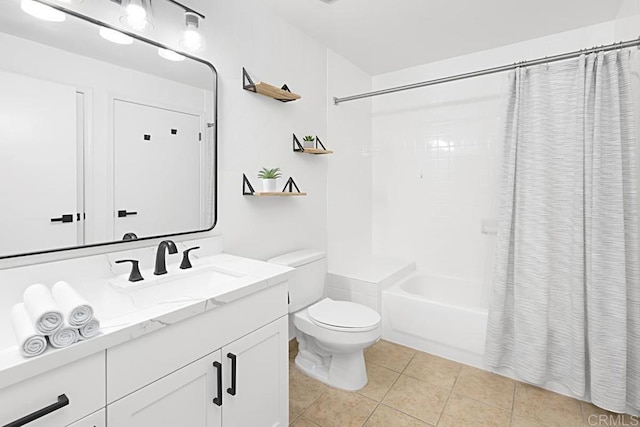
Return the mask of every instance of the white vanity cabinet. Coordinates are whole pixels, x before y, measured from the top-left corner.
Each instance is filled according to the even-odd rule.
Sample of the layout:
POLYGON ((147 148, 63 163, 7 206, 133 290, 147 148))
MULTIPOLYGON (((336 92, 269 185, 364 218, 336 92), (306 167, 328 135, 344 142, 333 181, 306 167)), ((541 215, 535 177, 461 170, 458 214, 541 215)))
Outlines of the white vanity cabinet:
POLYGON ((288 426, 288 397, 287 318, 283 317, 228 345, 109 405, 107 409, 107 425, 121 427, 233 427, 288 426))
POLYGON ((68 364, 58 368, 33 377, 19 383, 0 389, 0 425, 19 425, 13 423, 41 410, 48 413, 24 425, 31 427, 50 427, 67 426, 103 408, 105 404, 105 352, 103 351, 91 356, 68 364))
POLYGON ((107 427, 233 427, 288 426, 288 332, 286 283, 282 283, 190 319, 171 325, 107 351, 107 427))
POLYGON ((219 363, 221 351, 217 352, 200 359, 153 383, 123 398, 108 406, 107 426, 128 427, 169 427, 173 426, 206 427, 221 427, 221 408, 212 402, 217 392, 218 371, 213 363, 219 363))
POLYGON ((223 427, 270 426, 288 426, 288 321, 286 316, 222 348, 223 368, 223 394, 222 411, 223 427))
MULTIPOLYGON (((257 265, 257 273, 240 286, 221 283, 211 292, 217 296, 207 300, 197 299, 191 304, 167 302, 164 306, 142 308, 128 317, 115 317, 99 336, 65 349, 51 350, 39 357, 23 361, 32 365, 34 376, 20 380, 16 371, 4 370, 10 382, 0 388, 0 426, 59 427, 286 427, 288 423, 288 285, 285 277, 271 278, 266 274, 259 276, 261 265, 257 265)), ((20 368, 26 373, 27 364, 20 368)), ((251 263, 246 269, 253 272, 251 263)))

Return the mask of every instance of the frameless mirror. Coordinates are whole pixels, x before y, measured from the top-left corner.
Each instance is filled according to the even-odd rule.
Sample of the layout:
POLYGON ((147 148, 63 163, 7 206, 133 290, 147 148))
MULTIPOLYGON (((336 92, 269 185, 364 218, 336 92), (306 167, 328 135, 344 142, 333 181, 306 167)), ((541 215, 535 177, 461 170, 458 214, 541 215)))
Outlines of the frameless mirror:
POLYGON ((0 2, 0 201, 0 258, 118 242, 131 238, 149 238, 209 230, 216 222, 216 125, 217 73, 212 65, 199 59, 166 51, 159 55, 160 44, 112 29, 102 23, 75 13, 66 13, 64 22, 47 22, 23 13, 18 0, 0 2))

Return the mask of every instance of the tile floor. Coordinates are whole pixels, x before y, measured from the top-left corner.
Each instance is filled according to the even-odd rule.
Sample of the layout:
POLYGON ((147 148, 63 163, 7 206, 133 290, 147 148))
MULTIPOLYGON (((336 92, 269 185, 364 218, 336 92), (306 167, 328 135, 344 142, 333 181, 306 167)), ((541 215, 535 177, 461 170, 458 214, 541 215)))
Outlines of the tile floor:
POLYGON ((605 425, 638 425, 618 418, 620 424, 604 424, 598 422, 598 416, 608 413, 592 405, 497 375, 385 341, 380 341, 365 351, 369 382, 365 388, 357 392, 347 392, 329 387, 303 374, 293 363, 297 348, 295 340, 290 345, 290 425, 294 427, 347 427, 354 426, 377 427, 419 427, 423 426, 462 427, 468 426, 509 427, 579 427, 605 425))

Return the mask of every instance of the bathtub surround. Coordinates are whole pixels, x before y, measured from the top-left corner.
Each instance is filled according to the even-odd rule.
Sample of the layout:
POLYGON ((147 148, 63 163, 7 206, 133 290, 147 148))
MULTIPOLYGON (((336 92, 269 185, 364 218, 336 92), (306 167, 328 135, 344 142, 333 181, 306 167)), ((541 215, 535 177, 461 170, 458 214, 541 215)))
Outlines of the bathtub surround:
POLYGON ((638 256, 637 138, 635 133, 632 79, 632 69, 638 70, 637 49, 594 54, 561 63, 522 68, 509 75, 510 92, 506 114, 500 209, 493 294, 490 307, 486 357, 490 367, 511 367, 520 379, 536 384, 558 382, 602 408, 618 412, 640 409, 640 271, 638 256))

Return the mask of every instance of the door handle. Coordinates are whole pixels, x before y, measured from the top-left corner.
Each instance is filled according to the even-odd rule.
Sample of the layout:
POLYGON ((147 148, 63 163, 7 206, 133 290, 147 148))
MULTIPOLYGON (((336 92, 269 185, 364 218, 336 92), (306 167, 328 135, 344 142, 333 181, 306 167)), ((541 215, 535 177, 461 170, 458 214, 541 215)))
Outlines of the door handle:
POLYGON ((133 215, 137 215, 137 212, 133 211, 129 212, 125 210, 118 210, 118 217, 120 217, 120 218, 129 216, 133 215))
POLYGON ((68 398, 65 394, 61 394, 58 398, 57 402, 36 411, 19 419, 9 423, 3 427, 20 427, 25 425, 45 416, 66 406, 70 403, 68 398))
POLYGON ((56 218, 51 218, 51 222, 57 222, 68 223, 73 222, 73 214, 64 214, 60 217, 56 218))
POLYGON ((213 399, 213 403, 217 405, 217 406, 221 406, 222 404, 222 365, 219 361, 214 361, 213 364, 214 367, 217 371, 217 397, 213 399))
POLYGON ((235 396, 236 394, 236 385, 237 377, 236 373, 237 363, 237 357, 235 354, 229 353, 228 352, 227 357, 232 360, 231 361, 231 387, 228 388, 227 391, 230 395, 235 396))

